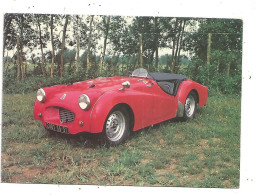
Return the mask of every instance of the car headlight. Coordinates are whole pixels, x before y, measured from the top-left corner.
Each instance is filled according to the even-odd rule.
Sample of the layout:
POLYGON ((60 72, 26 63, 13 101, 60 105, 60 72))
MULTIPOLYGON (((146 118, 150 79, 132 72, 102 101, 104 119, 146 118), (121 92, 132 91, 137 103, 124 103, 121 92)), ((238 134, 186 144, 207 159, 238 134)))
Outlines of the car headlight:
POLYGON ((89 109, 90 105, 90 99, 87 95, 83 94, 79 97, 79 104, 80 108, 84 110, 89 109))
POLYGON ((41 102, 44 102, 46 97, 46 95, 45 91, 41 88, 39 90, 38 88, 37 95, 37 100, 41 102))

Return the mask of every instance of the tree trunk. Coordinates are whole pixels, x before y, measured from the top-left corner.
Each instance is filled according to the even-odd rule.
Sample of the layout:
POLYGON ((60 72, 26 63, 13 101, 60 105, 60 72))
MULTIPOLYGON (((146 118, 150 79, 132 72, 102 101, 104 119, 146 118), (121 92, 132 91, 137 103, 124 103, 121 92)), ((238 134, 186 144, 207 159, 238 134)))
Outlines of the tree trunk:
POLYGON ((118 55, 114 54, 114 57, 113 55, 111 62, 112 60, 112 67, 113 75, 117 74, 116 73, 116 68, 118 65, 118 64, 120 53, 116 54, 118 55))
POLYGON ((157 71, 158 69, 159 57, 158 50, 158 46, 155 51, 155 67, 157 71))
MULTIPOLYGON (((8 59, 9 58, 8 53, 8 49, 7 52, 6 58, 3 65, 4 67, 3 68, 3 72, 7 73, 8 71, 9 64, 8 59)), ((4 51, 3 50, 3 52, 4 52, 4 51)))
MULTIPOLYGON (((176 44, 176 38, 177 40, 176 35, 177 34, 173 35, 172 44, 173 42, 172 46, 173 44, 172 52, 172 56, 171 56, 172 58, 170 71, 173 72, 175 67, 175 58, 176 44)), ((174 29, 175 34, 176 33, 178 25, 178 19, 176 18, 174 29)))
POLYGON ((90 28, 89 37, 88 44, 87 55, 86 60, 87 64, 86 71, 86 75, 88 78, 88 74, 90 66, 90 56, 91 42, 92 27, 92 25, 94 16, 92 16, 90 22, 90 28))
POLYGON ((27 71, 28 63, 27 61, 25 64, 25 71, 24 75, 27 75, 27 71))
POLYGON ((39 32, 39 36, 40 48, 42 57, 41 60, 41 70, 43 74, 43 76, 46 76, 45 65, 45 59, 43 49, 43 44, 42 39, 41 28, 39 18, 37 18, 39 32))
POLYGON ((33 54, 32 53, 31 58, 32 64, 35 65, 36 63, 35 59, 34 58, 35 55, 33 54))
POLYGON ((178 57, 178 53, 180 48, 178 47, 180 47, 181 35, 182 24, 182 20, 180 20, 179 23, 178 35, 177 37, 175 51, 174 62, 173 66, 174 68, 174 72, 177 73, 177 68, 179 59, 178 57))
POLYGON ((139 65, 142 69, 143 65, 143 54, 142 56, 143 52, 143 37, 141 32, 139 35, 139 65))
POLYGON ((100 69, 99 73, 103 72, 102 71, 104 60, 106 48, 108 35, 109 31, 110 17, 110 16, 107 17, 106 28, 104 42, 103 51, 101 60, 100 65, 100 69))
POLYGON ((136 55, 135 53, 135 61, 136 59, 135 64, 135 69, 139 68, 139 51, 136 55))
POLYGON ((232 64, 228 63, 227 70, 227 75, 229 78, 230 73, 231 65, 232 64))
POLYGON ((54 72, 54 67, 55 53, 54 44, 53 29, 53 15, 51 15, 50 25, 51 35, 51 41, 52 49, 51 56, 52 54, 51 63, 51 67, 50 74, 51 78, 53 78, 54 72))
POLYGON ((16 79, 19 80, 20 78, 21 68, 22 60, 22 56, 20 50, 20 38, 18 34, 17 39, 17 74, 16 79))
POLYGON ((8 30, 9 30, 12 20, 10 17, 10 14, 5 14, 5 20, 4 27, 4 31, 3 46, 3 59, 5 55, 5 53, 6 43, 8 30))
POLYGON ((180 58, 180 54, 183 42, 183 37, 185 28, 186 20, 184 20, 182 26, 181 36, 180 39, 179 46, 177 59, 178 59, 176 62, 176 72, 178 72, 179 68, 180 58))
POLYGON ((207 65, 210 65, 211 51, 211 41, 212 33, 208 33, 207 49, 207 65))
POLYGON ((21 17, 20 23, 19 27, 20 25, 20 35, 18 35, 18 43, 17 47, 18 51, 19 67, 19 70, 21 75, 21 79, 23 80, 25 76, 24 74, 23 59, 23 39, 22 37, 24 33, 23 34, 24 20, 23 14, 21 17))
POLYGON ((61 54, 60 59, 61 57, 60 62, 60 77, 64 76, 63 75, 64 63, 64 57, 65 43, 66 33, 68 22, 69 17, 70 16, 66 15, 65 24, 64 23, 63 34, 62 39, 61 50, 61 54))
POLYGON ((80 30, 81 22, 81 18, 78 16, 76 16, 77 20, 77 33, 76 40, 77 44, 76 45, 77 49, 76 53, 76 57, 74 69, 76 71, 78 71, 79 62, 80 50, 80 32, 81 34, 80 30))
POLYGON ((159 42, 158 38, 159 40, 158 29, 158 17, 155 17, 154 21, 155 23, 155 68, 158 69, 158 59, 159 61, 158 57, 159 59, 158 52, 158 43, 159 45, 158 40, 159 42))

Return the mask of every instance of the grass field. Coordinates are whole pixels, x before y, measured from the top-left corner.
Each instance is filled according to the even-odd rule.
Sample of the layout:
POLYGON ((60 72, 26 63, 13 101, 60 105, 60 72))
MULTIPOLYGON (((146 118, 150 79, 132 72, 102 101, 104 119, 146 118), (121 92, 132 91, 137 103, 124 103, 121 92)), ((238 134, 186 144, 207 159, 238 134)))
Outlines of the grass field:
POLYGON ((207 106, 199 109, 195 119, 189 122, 182 122, 178 120, 171 120, 133 133, 127 142, 117 147, 107 147, 99 143, 98 136, 92 136, 87 134, 72 136, 53 134, 46 132, 40 122, 33 120, 32 111, 35 98, 35 94, 22 94, 11 95, 3 94, 2 133, 2 182, 23 183, 82 184, 111 185, 158 186, 205 187, 239 188, 240 162, 240 113, 241 107, 240 96, 228 95, 216 95, 209 98, 207 106))

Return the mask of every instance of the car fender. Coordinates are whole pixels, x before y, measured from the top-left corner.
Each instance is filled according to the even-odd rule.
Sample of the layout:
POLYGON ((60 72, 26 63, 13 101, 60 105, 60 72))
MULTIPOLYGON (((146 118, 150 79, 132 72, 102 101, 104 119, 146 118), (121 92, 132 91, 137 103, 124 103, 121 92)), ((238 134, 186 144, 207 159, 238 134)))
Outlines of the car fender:
MULTIPOLYGON (((143 112, 143 110, 139 109, 139 105, 135 103, 134 98, 138 97, 143 95, 143 93, 137 91, 133 91, 129 89, 124 89, 126 90, 112 90, 107 92, 100 96, 96 102, 93 106, 90 115, 90 132, 93 133, 99 133, 103 131, 104 124, 107 117, 111 110, 116 106, 120 104, 124 104, 129 107, 132 112, 134 118, 138 121, 142 120, 142 116, 140 112, 143 112)), ((136 121, 132 130, 142 128, 136 121)))
POLYGON ((208 92, 207 93, 207 88, 204 86, 189 79, 180 84, 177 95, 178 105, 178 109, 176 115, 178 117, 182 117, 184 113, 184 107, 186 99, 188 95, 191 91, 195 91, 197 98, 198 106, 201 107, 206 104, 208 92))

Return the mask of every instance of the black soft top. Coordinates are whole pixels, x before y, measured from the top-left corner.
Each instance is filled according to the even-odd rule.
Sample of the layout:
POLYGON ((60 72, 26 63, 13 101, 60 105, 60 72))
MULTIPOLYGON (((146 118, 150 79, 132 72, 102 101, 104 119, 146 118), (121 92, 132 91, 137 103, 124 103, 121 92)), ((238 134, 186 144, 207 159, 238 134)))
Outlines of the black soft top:
POLYGON ((162 89, 162 90, 171 95, 172 95, 176 96, 178 88, 181 82, 187 79, 187 77, 183 75, 167 73, 149 73, 149 76, 158 83, 158 84, 162 89))
POLYGON ((176 96, 178 88, 181 82, 187 79, 187 77, 183 75, 167 73, 148 73, 146 69, 142 68, 138 68, 132 72, 131 76, 145 78, 149 78, 155 80, 160 87, 161 87, 163 91, 171 95, 172 95, 176 96))
POLYGON ((149 74, 152 78, 153 79, 156 81, 166 81, 177 80, 181 82, 182 81, 186 80, 187 78, 186 76, 177 74, 165 73, 149 73, 149 74))

